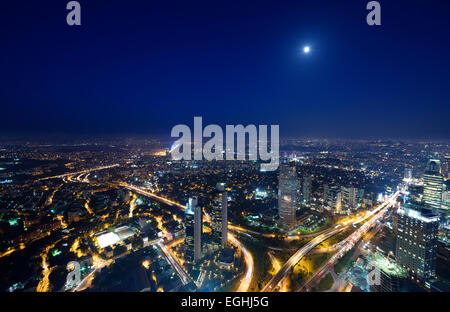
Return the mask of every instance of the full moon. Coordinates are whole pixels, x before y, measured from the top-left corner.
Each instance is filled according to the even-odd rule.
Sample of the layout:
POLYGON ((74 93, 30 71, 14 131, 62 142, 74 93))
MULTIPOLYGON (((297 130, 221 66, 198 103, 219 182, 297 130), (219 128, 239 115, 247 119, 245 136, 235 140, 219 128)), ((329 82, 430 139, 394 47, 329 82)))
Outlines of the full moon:
POLYGON ((303 51, 306 55, 307 54, 310 52, 310 47, 309 46, 305 46, 303 49, 303 51))

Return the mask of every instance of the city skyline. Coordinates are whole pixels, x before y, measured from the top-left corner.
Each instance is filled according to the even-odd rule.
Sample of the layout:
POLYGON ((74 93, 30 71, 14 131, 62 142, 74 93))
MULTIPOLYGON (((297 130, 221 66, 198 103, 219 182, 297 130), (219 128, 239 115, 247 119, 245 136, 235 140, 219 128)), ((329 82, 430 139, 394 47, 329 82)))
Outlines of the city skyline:
MULTIPOLYGON (((158 2, 145 0, 125 1, 10 1, 2 5, 0 76, 0 226, 0 293, 20 303, 19 296, 34 292, 33 298, 74 298, 88 308, 94 308, 79 297, 91 293, 104 311, 107 302, 116 303, 124 293, 137 293, 152 308, 161 302, 166 310, 280 311, 278 303, 293 300, 298 307, 310 293, 351 293, 347 308, 359 306, 353 301, 361 293, 423 293, 426 301, 436 300, 425 293, 450 293, 450 63, 450 1, 291 0, 158 2), (95 293, 112 293, 113 300, 96 299, 95 293)), ((321 304, 330 301, 336 309, 340 298, 322 299, 312 295, 313 307, 330 310, 321 304)), ((142 306, 132 299, 127 304, 142 306)))
POLYGON ((82 144, 0 144, 0 229, 1 233, 0 268, 5 276, 0 282, 0 290, 13 292, 32 291, 42 292, 61 291, 229 292, 347 291, 449 291, 445 245, 449 245, 450 178, 448 145, 428 143, 302 140, 296 139, 282 145, 283 162, 277 171, 262 171, 258 161, 174 160, 162 142, 118 140, 112 142, 95 140, 82 144), (367 267, 372 262, 382 270, 381 281, 373 285, 363 281, 371 274, 367 267), (419 236, 428 246, 424 249, 410 238, 419 236), (423 249, 430 253, 423 261, 423 249), (78 266, 81 279, 71 278, 77 274, 78 266))

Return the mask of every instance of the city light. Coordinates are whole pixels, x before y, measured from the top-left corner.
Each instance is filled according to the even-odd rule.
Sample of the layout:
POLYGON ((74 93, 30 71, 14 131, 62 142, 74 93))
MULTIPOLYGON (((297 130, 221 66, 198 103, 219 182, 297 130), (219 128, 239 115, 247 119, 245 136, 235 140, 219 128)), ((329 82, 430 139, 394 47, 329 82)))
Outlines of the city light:
MULTIPOLYGON (((76 298, 105 292, 139 294, 144 303, 114 296, 112 300, 93 300, 104 311, 121 300, 129 306, 171 311, 206 310, 269 311, 282 309, 280 303, 290 303, 291 310, 309 309, 302 292, 379 292, 450 293, 450 91, 450 25, 448 1, 439 1, 390 5, 387 1, 321 1, 310 5, 304 1, 209 1, 207 5, 183 2, 77 1, 66 0, 56 5, 41 1, 4 1, 2 35, 0 161, 0 292, 42 292, 55 294, 34 296, 33 305, 59 308, 96 309, 92 304, 76 298), (62 305, 42 304, 35 300, 60 296, 64 292, 74 293, 62 305)), ((312 295, 312 309, 366 308, 370 300, 358 305, 352 293, 343 300, 312 295)), ((373 308, 387 308, 386 300, 374 301, 373 308)), ((11 294, 12 304, 28 302, 11 294)), ((421 300, 438 306, 434 298, 421 300)))

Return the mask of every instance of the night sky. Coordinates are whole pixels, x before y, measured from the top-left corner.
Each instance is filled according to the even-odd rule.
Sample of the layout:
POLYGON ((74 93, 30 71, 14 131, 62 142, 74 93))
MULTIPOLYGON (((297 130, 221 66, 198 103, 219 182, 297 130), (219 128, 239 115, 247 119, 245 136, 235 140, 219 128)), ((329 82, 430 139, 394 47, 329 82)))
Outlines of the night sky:
POLYGON ((177 124, 193 124, 193 116, 203 116, 204 124, 279 124, 281 137, 330 137, 450 139, 450 2, 440 0, 415 1, 397 0, 381 0, 382 26, 367 26, 366 20, 368 0, 300 1, 217 1, 79 0, 82 7, 82 26, 69 27, 66 23, 66 1, 22 0, 2 2, 0 12, 0 83, 0 133, 64 133, 74 135, 130 134, 170 136, 171 128, 177 124), (300 52, 304 45, 311 45, 311 52, 307 55, 300 52))

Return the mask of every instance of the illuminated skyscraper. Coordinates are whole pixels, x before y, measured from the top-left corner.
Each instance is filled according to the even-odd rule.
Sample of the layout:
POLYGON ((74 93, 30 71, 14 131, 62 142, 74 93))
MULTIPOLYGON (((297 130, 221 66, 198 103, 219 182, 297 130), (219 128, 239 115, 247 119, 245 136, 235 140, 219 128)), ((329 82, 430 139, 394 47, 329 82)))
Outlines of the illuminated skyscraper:
POLYGON ((302 190, 302 194, 303 202, 308 205, 311 203, 311 193, 312 181, 312 177, 310 176, 306 176, 303 181, 302 190))
POLYGON ((342 192, 342 202, 343 206, 347 209, 356 209, 358 205, 359 199, 362 198, 363 190, 350 186, 348 187, 343 187, 341 188, 342 192), (362 190, 362 195, 361 193, 362 190))
POLYGON ((424 190, 423 198, 425 205, 426 209, 440 209, 441 207, 443 186, 443 178, 440 172, 441 168, 441 164, 439 160, 431 159, 428 163, 425 172, 423 176, 424 190))
POLYGON ((449 171, 449 166, 450 156, 446 156, 444 161, 442 165, 442 173, 445 177, 450 178, 449 171))
POLYGON ((228 196, 225 190, 225 183, 217 183, 216 190, 213 195, 213 205, 211 213, 212 229, 212 243, 219 248, 227 246, 227 234, 228 230, 227 215, 227 198, 228 196))
POLYGON ((298 202, 299 182, 296 172, 296 168, 292 165, 287 163, 281 163, 280 166, 279 184, 278 197, 278 204, 280 220, 280 226, 286 230, 290 230, 294 228, 297 224, 296 219, 296 210, 298 202))
POLYGON ((408 167, 406 167, 405 170, 404 175, 404 179, 407 180, 411 180, 412 178, 412 169, 408 167))
POLYGON ((396 256, 398 262, 412 273, 412 275, 421 280, 425 280, 435 276, 435 269, 437 242, 437 238, 439 222, 439 217, 428 210, 417 210, 411 205, 401 206, 397 213, 397 233, 396 256))
POLYGON ((186 261, 190 263, 194 263, 201 259, 202 255, 202 243, 201 239, 202 233, 202 208, 198 205, 198 201, 197 197, 191 197, 186 205, 185 220, 185 244, 186 248, 185 257, 186 261))
POLYGON ((326 200, 325 205, 330 212, 337 214, 341 212, 342 208, 342 189, 337 186, 333 185, 328 187, 327 188, 326 200))
POLYGON ((445 183, 443 188, 442 201, 441 207, 442 209, 447 211, 447 214, 450 210, 450 180, 447 180, 445 183))
POLYGON ((328 184, 324 184, 323 187, 323 192, 322 199, 324 203, 326 203, 329 190, 329 188, 328 184))

